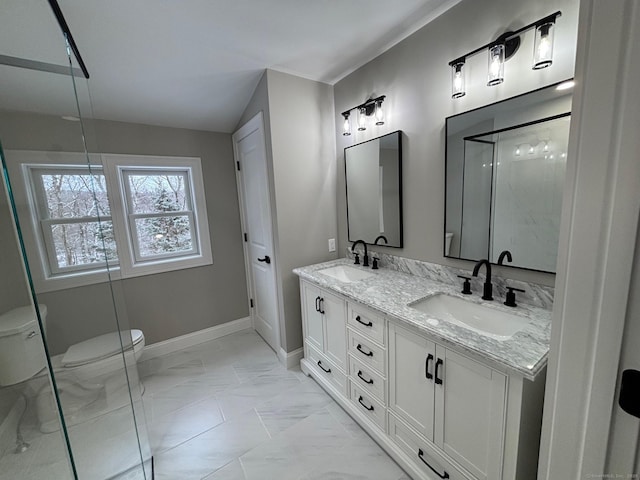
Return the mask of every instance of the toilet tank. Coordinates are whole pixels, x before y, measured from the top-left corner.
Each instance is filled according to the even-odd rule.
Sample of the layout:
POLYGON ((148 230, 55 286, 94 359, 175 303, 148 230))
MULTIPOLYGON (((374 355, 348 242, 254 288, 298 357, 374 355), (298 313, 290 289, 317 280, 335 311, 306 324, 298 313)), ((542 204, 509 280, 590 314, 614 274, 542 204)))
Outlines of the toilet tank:
MULTIPOLYGON (((31 378, 46 366, 46 359, 34 306, 24 306, 0 315, 0 386, 6 386, 22 382, 31 378)), ((46 305, 39 305, 40 312, 43 322, 47 312, 46 305)))

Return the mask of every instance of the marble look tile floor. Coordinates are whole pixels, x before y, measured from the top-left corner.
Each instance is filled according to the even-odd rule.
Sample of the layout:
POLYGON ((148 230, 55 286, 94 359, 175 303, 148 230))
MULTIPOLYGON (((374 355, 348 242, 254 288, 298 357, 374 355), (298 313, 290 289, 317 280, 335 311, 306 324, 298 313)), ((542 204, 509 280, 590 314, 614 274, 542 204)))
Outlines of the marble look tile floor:
POLYGON ((245 330, 192 348, 141 363, 140 372, 146 387, 144 402, 151 445, 154 453, 156 480, 167 480, 406 480, 410 479, 398 466, 311 378, 306 377, 300 370, 287 370, 279 363, 275 354, 253 330, 245 330))

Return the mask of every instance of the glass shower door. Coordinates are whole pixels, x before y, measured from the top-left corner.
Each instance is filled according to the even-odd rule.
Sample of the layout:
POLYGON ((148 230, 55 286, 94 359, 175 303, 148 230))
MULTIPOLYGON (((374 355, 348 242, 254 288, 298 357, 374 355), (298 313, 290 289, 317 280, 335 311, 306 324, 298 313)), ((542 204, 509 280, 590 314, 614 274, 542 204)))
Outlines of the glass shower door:
POLYGON ((117 274, 117 254, 110 239, 112 227, 99 157, 87 152, 97 152, 89 87, 47 1, 6 0, 0 9, 0 78, 4 79, 0 95, 0 131, 4 179, 0 194, 0 252, 0 340, 13 348, 0 348, 0 401, 0 434, 0 479, 152 479, 151 459, 142 406, 143 387, 138 380, 136 361, 144 344, 142 335, 130 327, 117 274), (38 342, 27 351, 23 339, 38 342))

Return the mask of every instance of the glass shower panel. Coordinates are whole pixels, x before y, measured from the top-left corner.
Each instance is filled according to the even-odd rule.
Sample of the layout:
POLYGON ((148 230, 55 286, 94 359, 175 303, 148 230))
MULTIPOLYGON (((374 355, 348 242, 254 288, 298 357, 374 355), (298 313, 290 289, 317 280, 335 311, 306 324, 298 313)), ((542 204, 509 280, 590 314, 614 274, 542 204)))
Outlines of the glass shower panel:
MULTIPOLYGON (((80 76, 76 60, 67 56, 67 45, 46 0, 5 0, 0 8, 0 77, 4 82, 0 94, 0 141, 4 148, 6 185, 15 200, 13 213, 3 183, 0 189, 0 315, 31 304, 39 305, 41 327, 25 333, 39 339, 40 355, 30 355, 48 366, 27 382, 3 386, 0 371, 0 421, 5 428, 0 427, 0 480, 21 478, 38 479, 151 479, 150 454, 142 406, 142 386, 137 377, 136 360, 144 344, 139 334, 131 330, 118 277, 117 252, 109 239, 113 232, 91 108, 89 82, 80 76), (15 441, 18 423, 20 435, 29 448, 18 454, 15 441), (26 252, 24 259, 17 245, 14 221, 26 252), (27 273, 31 282, 21 281, 27 273)), ((0 370, 19 357, 9 352, 7 358, 0 357, 0 370)), ((22 311, 29 318, 37 317, 36 309, 22 311)))

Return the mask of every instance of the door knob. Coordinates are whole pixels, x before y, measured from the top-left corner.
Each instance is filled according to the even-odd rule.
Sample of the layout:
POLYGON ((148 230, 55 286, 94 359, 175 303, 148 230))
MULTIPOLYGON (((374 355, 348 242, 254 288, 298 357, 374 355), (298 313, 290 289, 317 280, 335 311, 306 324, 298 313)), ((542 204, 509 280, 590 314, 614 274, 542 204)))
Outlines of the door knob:
POLYGON ((260 262, 264 262, 268 264, 272 263, 271 262, 271 260, 269 256, 267 255, 266 254, 264 258, 258 258, 257 260, 260 262))

